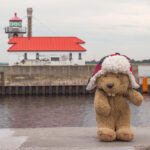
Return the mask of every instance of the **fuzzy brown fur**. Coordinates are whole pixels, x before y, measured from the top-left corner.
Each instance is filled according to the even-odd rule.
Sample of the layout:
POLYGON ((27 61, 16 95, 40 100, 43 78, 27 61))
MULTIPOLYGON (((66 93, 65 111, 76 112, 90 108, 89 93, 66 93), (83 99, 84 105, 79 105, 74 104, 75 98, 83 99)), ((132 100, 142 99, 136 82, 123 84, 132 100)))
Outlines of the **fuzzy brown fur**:
POLYGON ((97 89, 95 94, 94 103, 95 110, 96 114, 96 119, 98 126, 98 131, 97 133, 99 137, 102 141, 112 141, 116 139, 120 140, 129 141, 133 139, 134 135, 130 128, 130 109, 128 104, 126 100, 127 99, 133 104, 137 106, 141 105, 142 101, 143 101, 143 97, 140 93, 135 90, 131 88, 129 88, 129 79, 127 75, 123 74, 119 74, 107 73, 107 74, 100 76, 97 80, 97 89), (111 88, 107 86, 111 84, 113 87, 111 88))

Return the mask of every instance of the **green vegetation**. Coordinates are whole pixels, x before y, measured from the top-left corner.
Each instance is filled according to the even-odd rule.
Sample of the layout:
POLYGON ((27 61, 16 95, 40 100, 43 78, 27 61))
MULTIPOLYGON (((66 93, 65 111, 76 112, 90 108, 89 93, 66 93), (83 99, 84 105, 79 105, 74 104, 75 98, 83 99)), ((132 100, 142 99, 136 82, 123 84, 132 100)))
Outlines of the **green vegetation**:
MULTIPOLYGON (((150 66, 150 59, 138 60, 131 59, 131 63, 134 64, 138 65, 139 64, 144 64, 148 65, 149 64, 150 66)), ((100 61, 92 60, 90 61, 86 61, 85 63, 89 65, 92 64, 90 65, 94 64, 98 64, 99 62, 100 61)))
POLYGON ((150 64, 150 59, 141 60, 137 60, 131 59, 131 63, 136 64, 150 64))
POLYGON ((85 64, 98 64, 99 62, 95 60, 91 60, 93 61, 86 61, 85 64))
POLYGON ((6 62, 0 62, 0 66, 7 66, 10 65, 6 62))

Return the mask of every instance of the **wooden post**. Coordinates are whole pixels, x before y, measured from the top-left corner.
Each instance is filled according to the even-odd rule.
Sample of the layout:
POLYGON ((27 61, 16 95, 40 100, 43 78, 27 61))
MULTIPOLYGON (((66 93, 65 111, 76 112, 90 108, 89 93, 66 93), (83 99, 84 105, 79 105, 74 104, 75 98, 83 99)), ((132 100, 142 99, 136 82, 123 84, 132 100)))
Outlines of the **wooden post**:
POLYGON ((65 86, 62 86, 62 94, 65 95, 65 86))
POLYGON ((72 93, 72 86, 69 86, 69 95, 73 94, 72 93))
POLYGON ((58 95, 62 95, 62 88, 63 90, 62 86, 58 86, 58 95))
POLYGON ((42 95, 46 95, 45 90, 45 86, 42 86, 42 95))
POLYGON ((76 86, 72 86, 72 94, 75 95, 76 93, 76 86))
POLYGON ((59 90, 57 85, 56 88, 56 93, 54 94, 58 95, 59 94, 59 90))
POLYGON ((6 87, 2 86, 2 95, 5 95, 5 88, 6 87))
POLYGON ((36 87, 35 86, 31 86, 31 88, 32 92, 31 90, 32 95, 36 95, 36 87))
POLYGON ((19 92, 19 87, 17 85, 15 88, 15 95, 18 95, 19 94, 18 90, 19 92))
POLYGON ((52 86, 49 86, 49 95, 52 95, 52 86))
POLYGON ((82 86, 83 90, 83 95, 87 94, 86 93, 86 91, 85 86, 82 86))
POLYGON ((45 86, 45 95, 49 95, 49 86, 45 86))

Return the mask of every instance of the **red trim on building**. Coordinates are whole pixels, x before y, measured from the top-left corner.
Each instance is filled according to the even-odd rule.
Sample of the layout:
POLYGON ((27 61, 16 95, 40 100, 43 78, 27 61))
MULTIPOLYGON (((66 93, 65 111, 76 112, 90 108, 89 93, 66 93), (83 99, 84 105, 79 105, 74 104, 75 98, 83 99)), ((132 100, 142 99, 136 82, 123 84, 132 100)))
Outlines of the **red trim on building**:
POLYGON ((8 50, 9 52, 18 51, 86 51, 86 49, 81 46, 80 45, 80 44, 84 44, 85 42, 76 37, 29 37, 14 37, 7 43, 12 44, 13 44, 8 50))

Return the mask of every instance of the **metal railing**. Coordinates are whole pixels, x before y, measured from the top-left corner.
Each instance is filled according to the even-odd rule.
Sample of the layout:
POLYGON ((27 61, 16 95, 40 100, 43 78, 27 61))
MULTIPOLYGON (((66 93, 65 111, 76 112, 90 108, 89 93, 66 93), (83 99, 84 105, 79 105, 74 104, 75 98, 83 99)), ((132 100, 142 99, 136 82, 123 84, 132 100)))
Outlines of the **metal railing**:
POLYGON ((26 27, 20 27, 22 28, 18 27, 6 27, 5 30, 6 33, 17 33, 15 32, 20 33, 26 33, 26 27))

